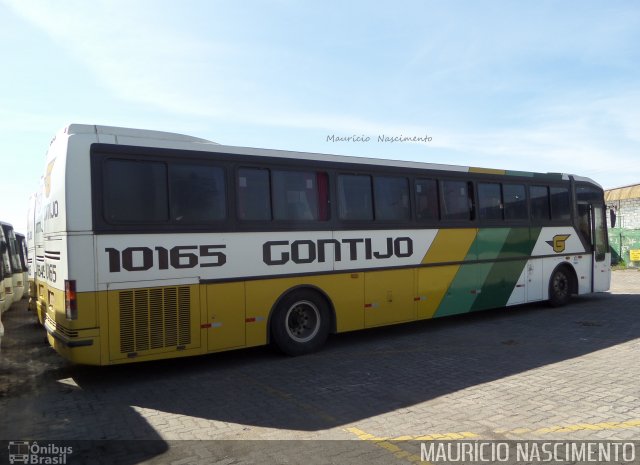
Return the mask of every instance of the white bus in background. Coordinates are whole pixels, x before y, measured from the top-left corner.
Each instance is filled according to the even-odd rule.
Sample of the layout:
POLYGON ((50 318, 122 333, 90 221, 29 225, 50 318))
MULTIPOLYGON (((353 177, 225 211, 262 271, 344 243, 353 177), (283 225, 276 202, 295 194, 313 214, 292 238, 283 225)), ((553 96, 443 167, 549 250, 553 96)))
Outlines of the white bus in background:
POLYGON ((22 269, 22 281, 24 285, 23 290, 22 298, 24 299, 30 295, 30 288, 28 285, 29 281, 28 270, 28 253, 26 239, 25 235, 20 233, 16 233, 16 238, 18 250, 18 256, 20 260, 20 264, 22 269))
POLYGON ((0 311, 2 312, 6 311, 10 307, 14 300, 13 293, 14 291, 13 286, 8 242, 5 237, 4 230, 0 226, 0 280, 2 291, 0 294, 0 311))
POLYGON ((25 283, 23 279, 23 272, 18 251, 18 245, 13 227, 11 224, 0 222, 0 227, 2 228, 7 245, 11 272, 13 294, 12 297, 12 303, 17 302, 22 299, 24 293, 25 283))
POLYGON ((31 195, 29 202, 27 220, 27 261, 29 293, 29 300, 28 307, 30 311, 36 312, 38 320, 41 324, 44 324, 44 312, 46 312, 43 281, 38 278, 38 269, 44 269, 44 237, 42 223, 42 211, 43 179, 41 177, 39 187, 35 193, 31 195))
POLYGON ((6 261, 7 265, 5 268, 5 266, 6 244, 3 239, 2 231, 0 227, 0 314, 4 312, 8 307, 12 301, 7 301, 6 290, 6 285, 10 286, 10 276, 8 277, 9 281, 5 283, 5 279, 8 274, 8 260, 6 261))
POLYGON ((27 233, 26 237, 27 257, 27 269, 29 290, 28 294, 29 298, 29 302, 28 307, 30 311, 36 311, 36 295, 35 268, 35 212, 38 193, 33 193, 29 198, 27 217, 27 233))
MULTIPOLYGON (((46 290, 45 281, 43 276, 45 268, 44 235, 44 227, 43 229, 44 217, 43 201, 45 194, 45 178, 41 176, 38 190, 34 193, 33 214, 33 219, 27 223, 30 229, 32 238, 32 246, 28 241, 28 247, 33 247, 33 252, 29 251, 29 256, 31 259, 31 267, 29 273, 30 279, 33 278, 33 293, 30 297, 29 304, 29 309, 36 312, 38 320, 44 326, 44 318, 48 304, 46 290)), ((49 178, 47 174, 47 186, 50 187, 49 178)))
MULTIPOLYGON (((2 315, 5 302, 4 286, 0 287, 0 353, 1 351, 1 342, 2 338, 4 335, 4 327, 2 323, 2 315)), ((2 284, 3 278, 3 272, 1 264, 0 266, 0 284, 2 284)))

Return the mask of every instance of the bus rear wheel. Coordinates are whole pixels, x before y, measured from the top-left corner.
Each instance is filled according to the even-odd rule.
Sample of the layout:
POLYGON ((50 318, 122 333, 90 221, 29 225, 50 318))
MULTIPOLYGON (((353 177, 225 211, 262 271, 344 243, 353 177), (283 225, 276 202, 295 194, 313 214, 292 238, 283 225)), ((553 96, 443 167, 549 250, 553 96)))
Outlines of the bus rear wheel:
POLYGON ((330 313, 326 300, 316 293, 310 290, 298 290, 286 295, 278 304, 271 322, 271 328, 273 341, 278 348, 287 355, 296 356, 312 352, 320 348, 326 340, 330 327, 330 313))
POLYGON ((550 279, 549 286, 549 304, 553 307, 558 307, 566 305, 570 301, 571 295, 571 278, 569 272, 566 267, 560 266, 553 273, 550 279))

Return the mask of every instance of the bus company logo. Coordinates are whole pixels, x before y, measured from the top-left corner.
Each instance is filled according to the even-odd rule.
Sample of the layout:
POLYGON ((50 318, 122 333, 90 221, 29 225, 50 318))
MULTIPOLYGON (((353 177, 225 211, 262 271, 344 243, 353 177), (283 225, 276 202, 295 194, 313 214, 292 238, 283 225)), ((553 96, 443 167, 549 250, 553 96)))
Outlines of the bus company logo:
POLYGON ((22 463, 25 464, 40 464, 63 465, 67 464, 67 456, 73 454, 73 448, 70 446, 58 446, 54 444, 40 445, 36 442, 31 443, 28 441, 10 441, 8 445, 9 459, 10 464, 22 463))
POLYGON ((551 241, 546 241, 546 243, 550 245, 556 253, 561 253, 565 251, 566 245, 566 240, 572 235, 568 234, 558 234, 560 235, 555 235, 551 241))
POLYGON ((44 177, 45 196, 48 198, 50 194, 51 188, 51 175, 55 161, 55 157, 51 162, 49 162, 46 169, 46 173, 44 177))

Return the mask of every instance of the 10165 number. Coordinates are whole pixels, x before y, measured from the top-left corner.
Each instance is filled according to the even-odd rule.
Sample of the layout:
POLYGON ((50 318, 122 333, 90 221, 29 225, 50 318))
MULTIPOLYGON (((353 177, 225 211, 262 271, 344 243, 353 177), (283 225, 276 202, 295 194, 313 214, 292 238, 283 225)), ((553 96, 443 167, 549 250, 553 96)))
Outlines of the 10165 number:
POLYGON ((146 271, 157 265, 158 270, 166 270, 170 268, 179 269, 184 269, 198 267, 217 267, 226 264, 226 256, 220 249, 225 249, 225 245, 187 245, 183 246, 176 246, 169 249, 158 246, 154 248, 146 247, 127 247, 121 251, 114 248, 104 248, 108 255, 109 267, 109 272, 132 271, 146 271))

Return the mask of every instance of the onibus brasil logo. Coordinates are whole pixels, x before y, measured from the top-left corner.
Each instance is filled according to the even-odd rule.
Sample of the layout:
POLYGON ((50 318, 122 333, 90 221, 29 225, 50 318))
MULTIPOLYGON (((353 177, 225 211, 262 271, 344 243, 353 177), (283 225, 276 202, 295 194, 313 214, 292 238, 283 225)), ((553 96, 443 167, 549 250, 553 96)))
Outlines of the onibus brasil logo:
POLYGON ((21 441, 10 441, 8 446, 9 454, 9 460, 10 464, 20 463, 29 464, 34 464, 63 465, 67 464, 67 456, 73 454, 73 448, 70 446, 58 446, 54 444, 39 445, 37 442, 21 441))

